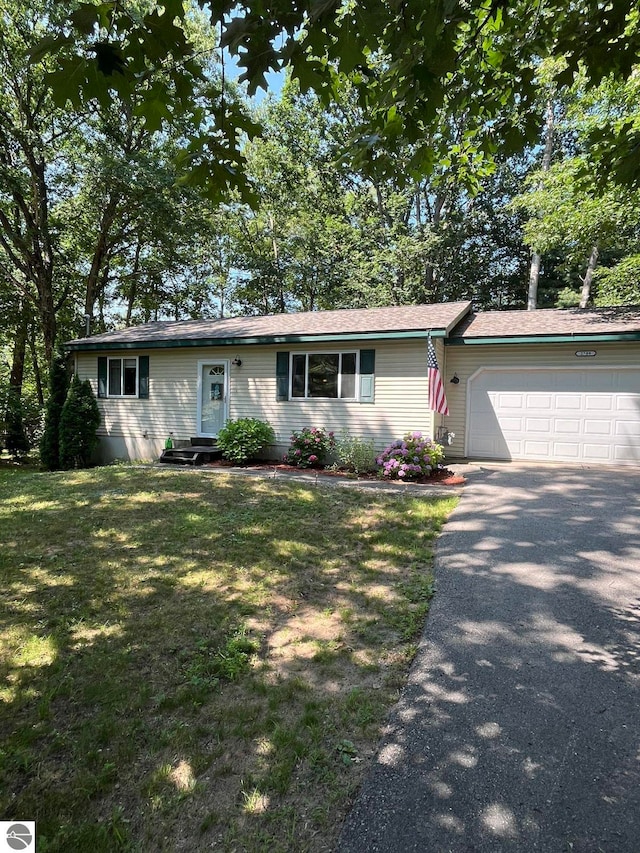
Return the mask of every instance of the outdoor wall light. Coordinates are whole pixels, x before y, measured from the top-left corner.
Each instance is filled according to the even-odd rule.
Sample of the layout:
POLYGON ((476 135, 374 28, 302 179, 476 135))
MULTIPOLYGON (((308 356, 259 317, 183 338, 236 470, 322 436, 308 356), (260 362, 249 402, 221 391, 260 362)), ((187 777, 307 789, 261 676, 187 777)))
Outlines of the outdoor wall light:
POLYGON ((232 361, 232 365, 239 367, 242 365, 242 361, 240 358, 237 357, 232 361))
POLYGON ((459 384, 460 380, 457 374, 458 373, 454 373, 454 376, 451 378, 450 383, 455 385, 459 384))

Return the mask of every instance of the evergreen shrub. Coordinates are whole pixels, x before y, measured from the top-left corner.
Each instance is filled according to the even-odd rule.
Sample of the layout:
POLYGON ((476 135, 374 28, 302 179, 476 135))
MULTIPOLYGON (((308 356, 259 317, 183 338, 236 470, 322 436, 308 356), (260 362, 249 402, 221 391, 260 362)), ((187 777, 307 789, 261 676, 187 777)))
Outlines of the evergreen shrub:
POLYGON ((66 363, 66 358, 63 352, 57 351, 52 360, 49 381, 49 393, 46 406, 44 431, 40 441, 40 459, 42 466, 48 470, 56 470, 60 468, 60 418, 69 388, 69 376, 66 363))
POLYGON ((91 463, 92 454, 98 443, 97 431, 101 418, 96 398, 88 380, 82 381, 74 374, 60 417, 59 447, 60 459, 60 467, 64 469, 88 467, 91 463))

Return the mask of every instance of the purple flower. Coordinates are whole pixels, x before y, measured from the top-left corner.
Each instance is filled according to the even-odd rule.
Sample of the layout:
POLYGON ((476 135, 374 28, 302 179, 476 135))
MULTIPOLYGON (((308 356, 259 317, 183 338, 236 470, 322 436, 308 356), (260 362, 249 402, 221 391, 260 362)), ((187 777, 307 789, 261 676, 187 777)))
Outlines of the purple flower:
POLYGON ((319 459, 318 458, 316 455, 312 454, 309 457, 309 461, 311 462, 315 462, 319 459))

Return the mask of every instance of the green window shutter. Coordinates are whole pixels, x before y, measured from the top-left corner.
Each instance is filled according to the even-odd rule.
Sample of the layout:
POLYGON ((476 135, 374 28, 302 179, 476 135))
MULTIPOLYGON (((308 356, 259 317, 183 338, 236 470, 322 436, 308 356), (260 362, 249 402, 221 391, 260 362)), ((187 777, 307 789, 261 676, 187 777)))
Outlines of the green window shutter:
POLYGON ((98 357, 98 398, 107 398, 107 357, 98 357))
POLYGON ((360 402, 365 403, 374 403, 375 399, 375 350, 360 350, 360 402))
POLYGON ((276 396, 276 401, 285 401, 289 399, 289 351, 276 352, 276 377, 277 381, 276 396))
POLYGON ((140 356, 138 360, 138 367, 139 371, 138 382, 138 396, 142 399, 149 399, 149 356, 140 356))

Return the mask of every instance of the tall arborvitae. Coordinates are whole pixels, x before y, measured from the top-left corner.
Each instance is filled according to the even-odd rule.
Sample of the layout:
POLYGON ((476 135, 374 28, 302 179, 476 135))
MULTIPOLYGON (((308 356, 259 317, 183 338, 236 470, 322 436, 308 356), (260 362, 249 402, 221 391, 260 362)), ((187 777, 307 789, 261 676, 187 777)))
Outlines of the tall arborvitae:
POLYGON ((16 388, 10 387, 7 397, 5 414, 6 434, 6 448, 15 456, 28 452, 30 448, 29 441, 24 427, 22 405, 19 391, 16 388))
POLYGON ((46 408, 44 432, 41 439, 40 446, 41 463, 47 470, 56 470, 60 468, 60 461, 59 438, 61 412, 66 399, 69 386, 69 376, 66 363, 66 357, 62 351, 57 351, 51 363, 49 389, 49 393, 46 408))
POLYGON ((60 417, 59 440, 60 467, 64 469, 86 467, 90 465, 92 455, 98 443, 97 431, 101 418, 96 398, 88 380, 82 381, 74 374, 60 417))

